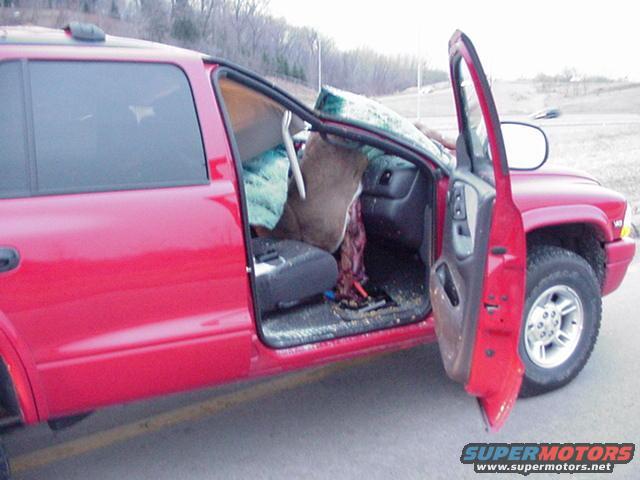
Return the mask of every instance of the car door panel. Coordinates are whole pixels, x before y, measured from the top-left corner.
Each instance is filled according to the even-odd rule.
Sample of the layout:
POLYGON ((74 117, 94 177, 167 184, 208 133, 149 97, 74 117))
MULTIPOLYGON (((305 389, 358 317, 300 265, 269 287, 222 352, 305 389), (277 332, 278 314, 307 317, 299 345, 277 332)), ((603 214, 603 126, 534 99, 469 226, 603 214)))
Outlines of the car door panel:
MULTIPOLYGON (((76 413, 105 405, 237 379, 249 375, 253 328, 244 239, 235 177, 223 127, 214 107, 211 87, 202 71, 202 60, 185 61, 179 65, 125 62, 32 62, 22 62, 24 81, 40 88, 22 112, 29 119, 18 138, 30 138, 34 179, 27 192, 0 200, 0 246, 16 250, 20 263, 0 276, 0 324, 10 338, 19 338, 41 419, 76 413), (47 88, 46 77, 29 75, 42 68, 74 84, 76 88, 47 88), (118 79, 125 90, 113 86, 115 75, 96 75, 110 69, 134 77, 130 82, 118 79), (40 136, 57 118, 59 125, 39 143, 31 131, 40 125, 40 136), (43 183, 51 183, 57 178, 66 188, 43 190, 43 183), (197 161, 197 175, 179 176, 197 161), (95 186, 78 180, 86 178, 100 182, 95 186), (152 90, 145 89, 141 78, 148 78, 152 90), (116 171, 119 176, 111 183, 105 182, 116 171), (100 98, 108 105, 106 110, 97 103, 100 98), (77 74, 95 81, 79 81, 77 74), (189 143, 177 143, 179 138, 189 138, 189 143), (203 139, 198 128, 210 133, 203 139)), ((17 91, 28 96, 29 89, 17 91)))
POLYGON ((456 165, 450 177, 444 216, 442 254, 432 267, 430 278, 430 291, 440 349, 446 372, 453 379, 464 384, 468 393, 478 397, 489 428, 497 429, 504 423, 516 399, 524 370, 517 350, 524 296, 526 250, 522 218, 512 198, 509 172, 497 112, 489 86, 474 48, 469 39, 462 32, 456 32, 450 42, 451 74, 460 132, 456 147, 456 165))
POLYGON ((52 414, 67 413, 73 406, 91 408, 97 405, 134 398, 137 390, 124 388, 127 384, 139 386, 149 395, 245 375, 249 368, 251 319, 247 305, 248 295, 242 235, 229 203, 235 194, 231 182, 219 181, 212 185, 140 191, 100 193, 4 200, 0 203, 0 223, 3 241, 19 250, 21 259, 19 267, 0 280, 0 307, 21 339, 27 344, 38 370, 52 414), (224 359, 218 357, 231 343, 237 350, 224 359), (127 358, 126 368, 112 368, 120 363, 118 357, 127 358), (170 375, 179 365, 182 370, 182 376, 170 375), (224 339, 221 347, 215 339, 224 339), (209 341, 209 353, 203 346, 209 341), (175 348, 182 341, 185 348, 175 348))
MULTIPOLYGON (((481 179, 471 174, 457 173, 451 180, 449 192, 449 205, 445 219, 443 237, 443 252, 432 268, 430 283, 433 310, 436 319, 449 318, 447 322, 436 321, 436 330, 442 355, 448 359, 444 363, 448 375, 455 380, 466 383, 469 377, 471 360, 477 322, 473 313, 479 309, 481 301, 487 250, 487 236, 483 231, 490 224, 493 204, 495 196, 492 188, 488 188, 481 179), (456 218, 454 200, 461 191, 472 191, 477 197, 477 204, 466 210, 464 219, 456 218), (468 219, 472 215, 475 219, 475 228, 472 235, 468 219), (457 340, 461 338, 465 339, 462 343, 457 340), (464 321, 470 318, 474 321, 464 321)), ((465 198, 474 194, 464 194, 465 198)))

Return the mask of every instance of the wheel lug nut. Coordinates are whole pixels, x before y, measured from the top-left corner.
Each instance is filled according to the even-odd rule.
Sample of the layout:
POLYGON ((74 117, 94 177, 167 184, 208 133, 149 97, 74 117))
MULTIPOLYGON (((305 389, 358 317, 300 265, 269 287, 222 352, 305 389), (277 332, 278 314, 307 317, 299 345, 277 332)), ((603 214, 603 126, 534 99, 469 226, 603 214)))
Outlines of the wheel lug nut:
POLYGON ((543 331, 540 336, 543 337, 547 336, 545 335, 547 334, 543 331))
POLYGON ((548 318, 548 313, 546 312, 544 312, 543 317, 544 319, 548 318))
POLYGON ((537 328, 540 329, 544 328, 543 327, 543 323, 541 322, 540 322, 537 324, 537 328))
POLYGON ((554 311, 551 313, 552 317, 556 317, 556 312, 554 311))
POLYGON ((558 326, 559 322, 557 319, 553 321, 554 325, 554 326, 558 326))

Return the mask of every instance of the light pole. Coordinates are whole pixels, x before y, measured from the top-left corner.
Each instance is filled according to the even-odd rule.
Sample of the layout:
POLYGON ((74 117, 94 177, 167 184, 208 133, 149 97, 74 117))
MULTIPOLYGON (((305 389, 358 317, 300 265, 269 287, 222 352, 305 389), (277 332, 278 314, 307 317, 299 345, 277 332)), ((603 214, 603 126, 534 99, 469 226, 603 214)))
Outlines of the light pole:
POLYGON ((319 35, 316 36, 317 46, 318 58, 317 58, 318 80, 318 93, 320 93, 322 86, 322 54, 321 39, 319 35))
POLYGON ((418 25, 418 29, 417 62, 417 120, 420 121, 421 119, 421 100, 422 78, 422 67, 421 48, 422 34, 420 25, 418 25))
POLYGON ((417 118, 419 122, 421 119, 421 100, 422 70, 422 66, 420 56, 418 59, 417 82, 417 118))

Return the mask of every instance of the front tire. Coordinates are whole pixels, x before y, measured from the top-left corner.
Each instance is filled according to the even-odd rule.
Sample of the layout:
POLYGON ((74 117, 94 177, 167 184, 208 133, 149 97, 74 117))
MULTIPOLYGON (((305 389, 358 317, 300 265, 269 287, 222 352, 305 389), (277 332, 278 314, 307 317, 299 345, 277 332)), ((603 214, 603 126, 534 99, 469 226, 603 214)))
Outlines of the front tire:
POLYGON ((575 378, 587 362, 596 342, 601 322, 601 294, 598 280, 592 268, 584 258, 571 251, 556 246, 540 245, 532 247, 528 253, 526 298, 519 347, 519 353, 526 368, 519 397, 530 397, 560 388, 575 378))

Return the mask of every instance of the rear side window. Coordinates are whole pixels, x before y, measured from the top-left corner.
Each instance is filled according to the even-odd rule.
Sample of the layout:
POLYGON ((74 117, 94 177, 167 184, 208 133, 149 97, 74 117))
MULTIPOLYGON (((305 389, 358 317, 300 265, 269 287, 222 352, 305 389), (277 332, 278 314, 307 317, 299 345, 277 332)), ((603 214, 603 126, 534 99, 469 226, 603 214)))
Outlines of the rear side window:
POLYGON ((192 95, 187 78, 178 67, 165 64, 148 64, 105 62, 66 62, 32 61, 29 65, 34 132, 36 181, 38 193, 73 192, 201 184, 207 182, 207 171, 200 130, 192 95))
POLYGON ((0 197, 22 196, 28 194, 29 184, 27 155, 26 122, 24 107, 22 72, 22 66, 19 61, 0 63, 0 197))

